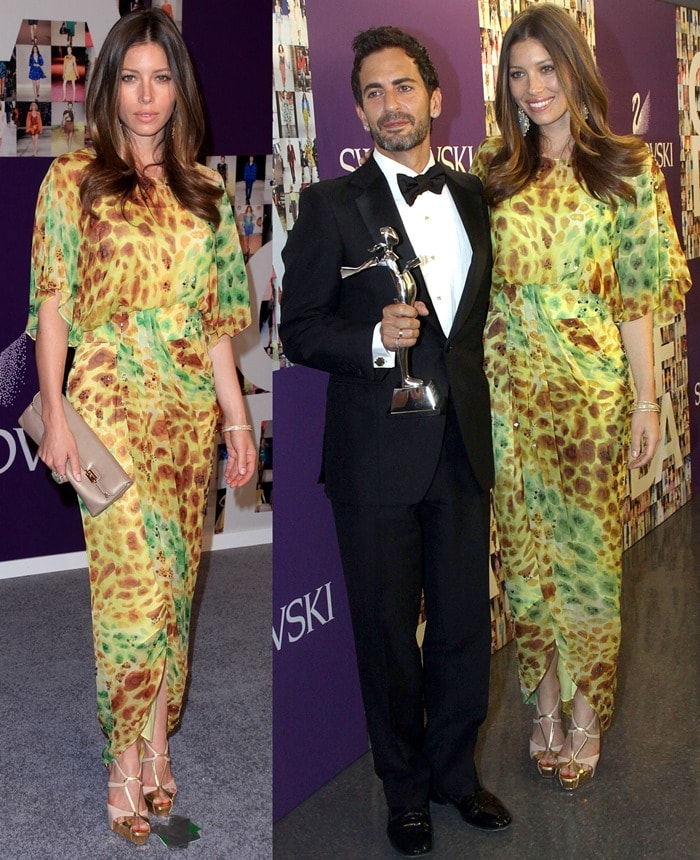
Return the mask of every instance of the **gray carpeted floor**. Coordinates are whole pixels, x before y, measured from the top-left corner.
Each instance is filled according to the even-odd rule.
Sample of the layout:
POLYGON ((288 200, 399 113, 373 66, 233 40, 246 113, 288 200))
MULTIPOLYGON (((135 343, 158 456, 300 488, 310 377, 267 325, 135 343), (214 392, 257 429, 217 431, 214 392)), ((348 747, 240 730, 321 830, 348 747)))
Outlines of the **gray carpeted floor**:
MULTIPOLYGON (((684 860, 697 857, 700 840, 700 791, 697 783, 700 769, 700 661, 699 642, 700 498, 694 500, 625 553, 623 584, 623 630, 616 717, 603 742, 601 762, 596 777, 577 792, 564 792, 555 781, 541 779, 526 754, 532 709, 520 704, 513 643, 493 657, 489 719, 481 733, 479 757, 483 782, 509 806, 515 821, 510 829, 490 835, 466 827, 453 807, 432 806, 435 841, 432 860, 511 860, 684 860)), ((274 826, 274 860, 346 860, 396 858, 385 836, 386 806, 368 753, 274 826)))
MULTIPOLYGON (((695 500, 624 555, 623 633, 617 718, 605 739, 599 772, 589 785, 570 795, 537 776, 525 750, 531 712, 519 702, 512 644, 493 658, 490 718, 482 734, 479 755, 484 783, 508 802, 515 825, 503 834, 484 834, 465 828, 454 809, 434 807, 435 860, 474 858, 649 860, 694 858, 700 836, 698 815, 699 728, 698 573, 700 562, 700 499, 695 500)), ((88 586, 85 570, 0 581, 0 860, 119 860, 126 857, 170 857, 170 851, 153 836, 144 847, 129 846, 106 828, 105 773, 99 757, 102 741, 95 714, 88 586)), ((202 827, 201 840, 190 845, 186 857, 209 860, 267 860, 271 857, 270 546, 207 554, 198 589, 192 648, 192 676, 182 723, 171 744, 179 790, 177 809, 202 827)), ((356 860, 394 857, 385 838, 385 801, 366 755, 275 826, 275 860, 356 860)))
MULTIPOLYGON (((109 831, 106 819, 106 771, 100 760, 102 737, 95 715, 95 693, 87 574, 85 570, 0 580, 0 859, 5 860, 117 860, 129 857, 167 857, 172 852, 153 835, 142 848, 130 845, 109 831)), ((271 855, 271 649, 270 645, 271 591, 271 546, 261 546, 205 554, 195 601, 190 684, 180 728, 171 739, 173 766, 179 789, 175 812, 189 816, 201 829, 201 840, 190 844, 184 856, 209 860, 268 860, 271 855)))

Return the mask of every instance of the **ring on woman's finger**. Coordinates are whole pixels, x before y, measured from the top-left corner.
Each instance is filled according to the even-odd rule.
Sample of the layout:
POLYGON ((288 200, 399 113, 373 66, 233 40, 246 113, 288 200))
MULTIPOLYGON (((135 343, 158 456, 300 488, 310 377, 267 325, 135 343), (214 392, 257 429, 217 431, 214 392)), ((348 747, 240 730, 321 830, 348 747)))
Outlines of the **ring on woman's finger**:
POLYGON ((56 483, 61 484, 67 482, 67 476, 60 474, 54 470, 51 471, 51 476, 56 483))

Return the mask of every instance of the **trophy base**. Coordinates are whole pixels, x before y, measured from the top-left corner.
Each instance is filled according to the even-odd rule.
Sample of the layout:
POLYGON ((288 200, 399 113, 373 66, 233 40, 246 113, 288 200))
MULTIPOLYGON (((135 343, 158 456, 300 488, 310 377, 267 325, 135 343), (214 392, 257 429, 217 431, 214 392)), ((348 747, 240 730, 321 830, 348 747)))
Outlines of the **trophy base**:
POLYGON ((393 393, 390 411, 391 415, 402 415, 418 413, 439 415, 443 412, 444 404, 443 399, 433 381, 413 387, 407 387, 395 388, 393 393))

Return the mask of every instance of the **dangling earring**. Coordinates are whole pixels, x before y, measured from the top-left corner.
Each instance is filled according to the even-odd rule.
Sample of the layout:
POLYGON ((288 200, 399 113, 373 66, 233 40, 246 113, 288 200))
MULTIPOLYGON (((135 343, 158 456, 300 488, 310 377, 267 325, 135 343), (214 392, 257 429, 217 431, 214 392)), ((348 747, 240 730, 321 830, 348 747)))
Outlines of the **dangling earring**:
POLYGON ((530 126, 530 118, 520 106, 517 110, 518 123, 523 136, 526 136, 529 130, 530 126))
POLYGON ((584 120, 587 120, 589 116, 589 110, 588 106, 584 103, 583 102, 581 109, 582 117, 583 115, 584 120))

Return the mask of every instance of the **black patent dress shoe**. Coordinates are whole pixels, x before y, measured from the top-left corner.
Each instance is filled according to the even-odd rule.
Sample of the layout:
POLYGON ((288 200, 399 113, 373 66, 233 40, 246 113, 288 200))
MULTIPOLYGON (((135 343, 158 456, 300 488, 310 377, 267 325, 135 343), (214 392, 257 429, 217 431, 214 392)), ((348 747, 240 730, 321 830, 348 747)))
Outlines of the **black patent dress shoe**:
POLYGON ((439 804, 452 804, 457 808, 465 822, 472 827, 487 831, 496 831, 503 830, 511 825, 512 819, 510 813, 498 798, 483 788, 479 788, 475 793, 462 797, 444 794, 436 791, 431 792, 430 799, 439 804))
POLYGON ((428 805, 415 808, 390 808, 387 826, 387 835, 391 844, 395 850, 406 856, 417 856, 429 853, 432 848, 432 824, 428 805))

